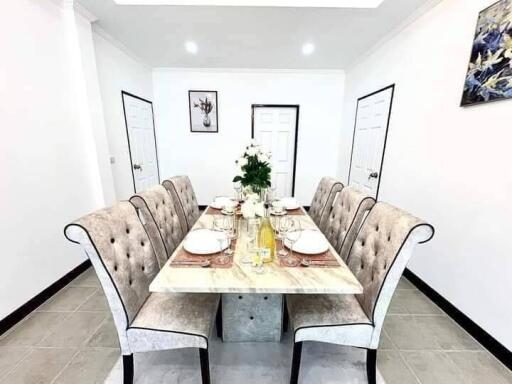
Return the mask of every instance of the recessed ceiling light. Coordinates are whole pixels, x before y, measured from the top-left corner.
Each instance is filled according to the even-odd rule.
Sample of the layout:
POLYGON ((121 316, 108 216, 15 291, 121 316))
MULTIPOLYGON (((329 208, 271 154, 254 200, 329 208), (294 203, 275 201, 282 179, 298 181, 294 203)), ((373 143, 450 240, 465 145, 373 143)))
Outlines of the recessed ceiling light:
POLYGON ((188 41, 186 42, 185 43, 185 48, 187 51, 188 52, 192 54, 196 54, 198 50, 198 47, 196 43, 192 41, 188 41))
POLYGON ((305 43, 302 47, 302 53, 305 55, 310 55, 315 51, 315 47, 314 44, 310 43, 305 43))
POLYGON ((254 6, 277 7, 315 7, 322 8, 326 7, 333 8, 378 8, 384 0, 114 0, 116 4, 125 5, 171 5, 214 6, 254 6))

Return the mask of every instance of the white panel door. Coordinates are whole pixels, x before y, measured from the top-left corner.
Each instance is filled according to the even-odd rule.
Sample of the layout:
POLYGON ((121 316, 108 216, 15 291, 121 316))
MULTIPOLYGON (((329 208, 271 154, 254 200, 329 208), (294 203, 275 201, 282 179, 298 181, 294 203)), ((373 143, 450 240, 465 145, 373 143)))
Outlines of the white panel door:
POLYGON ((159 177, 154 129, 153 111, 151 102, 139 98, 124 92, 122 93, 127 133, 128 137, 135 192, 140 192, 154 185, 159 184, 159 177))
POLYGON ((264 149, 272 151, 272 184, 276 189, 275 194, 282 197, 293 195, 295 151, 296 133, 298 114, 298 107, 276 106, 269 107, 263 106, 253 106, 253 137, 264 149))
POLYGON ((366 97, 359 99, 357 108, 352 151, 352 156, 349 177, 349 184, 375 198, 377 197, 381 174, 382 164, 391 104, 394 90, 394 86, 391 86, 366 97))

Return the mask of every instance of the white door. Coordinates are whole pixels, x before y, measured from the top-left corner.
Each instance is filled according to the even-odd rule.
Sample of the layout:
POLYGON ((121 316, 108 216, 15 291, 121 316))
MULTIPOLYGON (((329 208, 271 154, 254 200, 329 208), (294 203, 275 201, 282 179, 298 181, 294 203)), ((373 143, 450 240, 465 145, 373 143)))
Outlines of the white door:
POLYGON ((383 157, 384 152, 391 105, 395 86, 391 86, 358 100, 354 133, 351 162, 349 176, 349 184, 375 198, 377 198, 381 174, 383 157))
POLYGON ((152 103, 148 101, 124 92, 122 94, 129 148, 130 152, 132 170, 135 192, 140 192, 154 185, 159 184, 159 177, 154 126, 152 103))
POLYGON ((253 106, 253 138, 264 148, 272 152, 271 164, 272 166, 272 185, 276 188, 275 192, 278 197, 293 196, 294 192, 294 182, 296 143, 296 134, 298 114, 298 106, 253 106))

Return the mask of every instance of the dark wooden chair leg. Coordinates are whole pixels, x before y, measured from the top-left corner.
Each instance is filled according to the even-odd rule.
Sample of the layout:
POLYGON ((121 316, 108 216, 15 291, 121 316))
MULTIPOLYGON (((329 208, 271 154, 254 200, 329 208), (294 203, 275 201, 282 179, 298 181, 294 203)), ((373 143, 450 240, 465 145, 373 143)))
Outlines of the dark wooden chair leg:
POLYGON ((123 383, 126 384, 133 384, 134 370, 134 365, 133 354, 129 355, 123 355, 123 378, 124 376, 123 383))
POLYGON ((216 316, 216 327, 217 337, 219 337, 222 341, 223 335, 222 314, 222 301, 220 301, 216 316))
POLYGON ((367 349, 367 357, 366 361, 367 373, 368 383, 371 384, 376 384, 376 372, 377 354, 377 350, 371 349, 367 349))
POLYGON ((200 348, 199 350, 200 358, 201 374, 202 380, 202 384, 210 384, 210 377, 209 360, 209 356, 208 349, 204 349, 200 348))
POLYGON ((302 342, 296 342, 298 343, 294 343, 293 350, 292 364, 291 373, 290 384, 297 384, 299 375, 301 358, 302 350, 302 342))

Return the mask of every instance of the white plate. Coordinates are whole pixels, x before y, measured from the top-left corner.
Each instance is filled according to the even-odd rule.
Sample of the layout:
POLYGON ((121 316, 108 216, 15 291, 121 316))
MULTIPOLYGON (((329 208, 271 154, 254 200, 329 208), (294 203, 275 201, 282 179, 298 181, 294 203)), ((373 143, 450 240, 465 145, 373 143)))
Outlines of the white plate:
POLYGON ((198 229, 190 232, 187 236, 184 242, 183 246, 186 251, 192 254, 203 255, 216 253, 227 248, 229 245, 229 240, 226 234, 222 232, 209 229, 198 229), (222 241, 222 245, 219 241, 220 238, 222 241))
POLYGON ((294 210, 300 208, 300 205, 296 199, 291 197, 286 197, 288 198, 283 198, 279 200, 282 205, 283 206, 284 206, 286 210, 294 210))
POLYGON ((216 209, 220 209, 224 208, 224 206, 228 205, 232 206, 236 206, 236 202, 235 202, 230 198, 226 196, 217 196, 211 204, 211 208, 212 207, 216 209))
MULTIPOLYGON (((326 252, 329 248, 329 243, 321 232, 317 230, 306 229, 306 230, 301 231, 299 236, 299 231, 292 232, 288 235, 291 237, 298 236, 298 240, 296 242, 293 246, 293 251, 305 254, 312 254, 310 255, 318 254, 326 252)), ((291 243, 287 235, 284 241, 285 247, 291 248, 291 243)))
POLYGON ((270 209, 269 211, 271 215, 278 216, 283 216, 287 214, 286 210, 283 210, 280 212, 273 211, 275 210, 271 208, 270 209))

